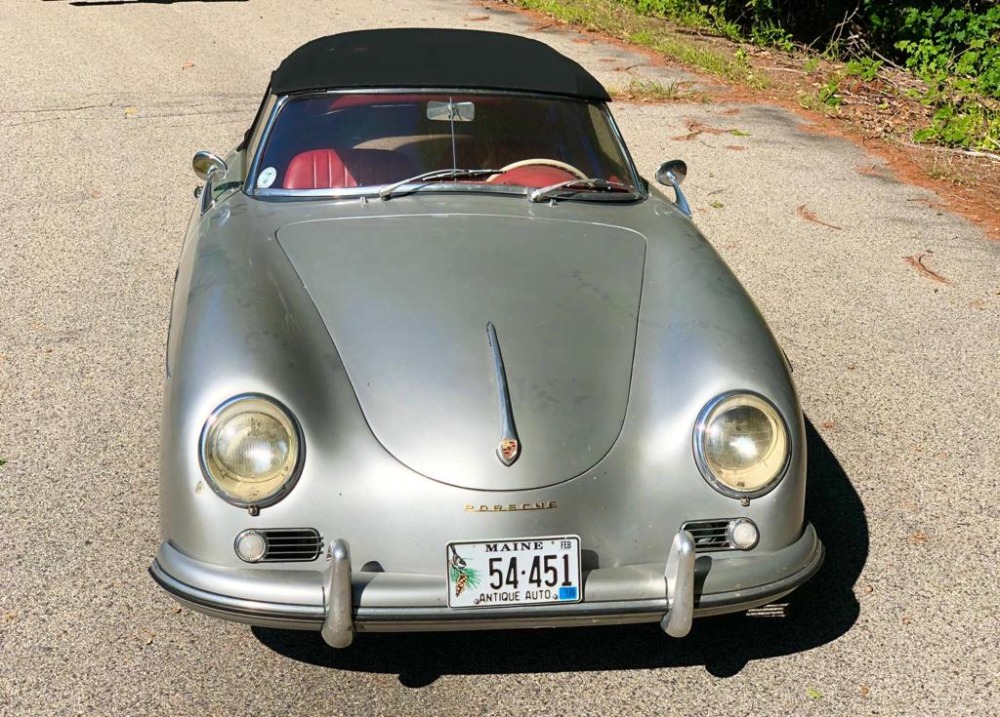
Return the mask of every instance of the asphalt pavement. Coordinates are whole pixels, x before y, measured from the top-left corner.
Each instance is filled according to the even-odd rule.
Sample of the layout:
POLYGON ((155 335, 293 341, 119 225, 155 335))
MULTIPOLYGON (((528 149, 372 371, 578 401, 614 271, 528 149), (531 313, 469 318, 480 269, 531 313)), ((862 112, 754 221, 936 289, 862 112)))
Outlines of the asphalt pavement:
POLYGON ((0 7, 0 459, 0 707, 1 715, 637 715, 995 715, 1000 713, 1000 611, 997 606, 1000 450, 1000 244, 944 209, 934 194, 898 181, 884 163, 844 140, 822 136, 785 109, 735 103, 615 104, 613 110, 641 171, 650 177, 662 160, 679 157, 690 165, 686 189, 696 221, 748 288, 788 354, 810 425, 810 515, 829 551, 823 572, 788 599, 782 615, 699 620, 688 639, 671 641, 654 626, 555 631, 361 636, 349 651, 332 651, 316 635, 250 628, 205 617, 177 606, 145 573, 158 545, 157 453, 164 343, 173 273, 194 198, 190 156, 200 148, 223 151, 237 143, 257 108, 270 72, 291 49, 318 35, 372 26, 451 26, 516 32, 551 43, 618 88, 635 78, 666 82, 692 78, 620 47, 491 5, 459 1, 260 0, 232 1, 6 0, 0 7))

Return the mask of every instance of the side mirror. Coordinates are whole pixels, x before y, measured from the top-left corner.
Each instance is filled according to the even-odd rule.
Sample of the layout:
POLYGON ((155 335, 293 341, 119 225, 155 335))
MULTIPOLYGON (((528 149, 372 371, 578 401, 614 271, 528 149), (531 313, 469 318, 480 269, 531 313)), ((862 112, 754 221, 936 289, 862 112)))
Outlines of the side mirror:
POLYGON ((224 160, 212 153, 204 150, 196 152, 192 161, 192 168, 198 178, 203 181, 207 181, 212 174, 220 171, 223 175, 229 170, 224 160))
POLYGON ((658 182, 666 186, 672 186, 675 182, 678 184, 682 183, 686 176, 687 172, 687 167, 685 162, 681 160, 672 160, 662 164, 657 171, 655 177, 658 182))
POLYGON ((680 188, 680 183, 685 179, 687 172, 687 168, 686 163, 681 160, 672 160, 662 164, 657 171, 655 175, 656 180, 661 184, 672 187, 675 194, 675 203, 679 211, 691 219, 692 213, 690 207, 683 193, 680 188))

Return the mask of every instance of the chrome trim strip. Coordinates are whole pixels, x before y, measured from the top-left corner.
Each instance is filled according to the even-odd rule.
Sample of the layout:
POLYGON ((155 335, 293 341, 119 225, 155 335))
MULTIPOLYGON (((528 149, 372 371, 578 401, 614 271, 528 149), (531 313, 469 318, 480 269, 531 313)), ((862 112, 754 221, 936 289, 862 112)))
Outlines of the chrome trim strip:
MULTIPOLYGON (((256 158, 266 132, 269 128, 274 109, 280 99, 270 92, 270 85, 262 102, 258 112, 251 127, 254 131, 246 140, 244 148, 244 170, 248 171, 256 158)), ((249 178, 244 176, 244 191, 249 185, 249 178)))
POLYGON ((602 104, 602 110, 611 128, 618 145, 620 151, 626 162, 627 168, 631 175, 632 183, 640 200, 644 200, 648 198, 649 194, 646 183, 644 182, 624 140, 624 138, 611 112, 606 103, 602 104))
POLYGON ((496 449, 497 456, 505 466, 510 466, 517 460, 521 452, 521 447, 516 430, 506 375, 495 327, 492 322, 487 322, 487 328, 488 340, 493 354, 495 373, 501 416, 501 436, 496 449))
POLYGON ((417 181, 395 185, 374 185, 362 187, 342 188, 298 189, 270 188, 256 190, 255 197, 262 198, 313 199, 318 198, 341 199, 376 199, 385 187, 392 186, 393 190, 410 187, 428 192, 455 192, 497 194, 524 197, 528 191, 525 187, 491 184, 479 184, 459 182, 453 183, 439 183, 429 184, 417 181))
MULTIPOLYGON (((465 193, 525 197, 535 190, 530 188, 513 185, 481 184, 461 182, 449 183, 425 183, 417 181, 401 184, 329 189, 295 189, 273 188, 255 190, 254 197, 258 199, 275 199, 302 200, 322 198, 339 200, 350 199, 364 200, 377 198, 386 187, 391 186, 393 192, 401 189, 400 195, 412 193, 418 190, 422 193, 465 193)), ((645 197, 637 190, 628 192, 604 193, 582 193, 571 198, 575 201, 588 201, 594 203, 624 203, 640 201, 645 197)))
POLYGON ((498 609, 488 614, 465 611, 444 617, 436 609, 402 610, 375 608, 358 610, 358 632, 442 631, 552 627, 635 624, 659 621, 666 609, 665 600, 638 600, 631 601, 592 603, 579 603, 563 606, 540 606, 530 609, 498 609))
POLYGON ((272 107, 262 133, 251 158, 243 190, 249 196, 256 196, 257 192, 254 185, 262 155, 270 139, 270 134, 279 112, 289 100, 289 96, 285 95, 279 98, 272 107))
POLYGON ((224 618, 258 624, 257 619, 279 621, 299 624, 309 629, 319 629, 325 617, 324 607, 320 606, 264 602, 222 595, 203 590, 177 580, 164 571, 158 561, 154 560, 148 571, 154 581, 174 598, 195 608, 224 618))

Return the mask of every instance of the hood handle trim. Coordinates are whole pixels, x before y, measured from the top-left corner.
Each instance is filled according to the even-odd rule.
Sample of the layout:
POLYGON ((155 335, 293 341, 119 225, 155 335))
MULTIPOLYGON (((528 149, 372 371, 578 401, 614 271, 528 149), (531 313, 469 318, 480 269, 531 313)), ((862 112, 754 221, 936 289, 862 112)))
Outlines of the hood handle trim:
POLYGON ((487 332, 489 344, 492 350, 501 417, 501 437, 496 450, 497 457, 506 467, 511 465, 519 458, 521 451, 521 445, 516 430, 505 370, 495 327, 492 322, 487 322, 487 332))

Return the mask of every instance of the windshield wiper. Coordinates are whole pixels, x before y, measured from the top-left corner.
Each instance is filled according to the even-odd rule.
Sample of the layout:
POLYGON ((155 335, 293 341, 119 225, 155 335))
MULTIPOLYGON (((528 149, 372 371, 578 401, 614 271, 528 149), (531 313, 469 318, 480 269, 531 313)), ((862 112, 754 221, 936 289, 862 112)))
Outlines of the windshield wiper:
POLYGON ((629 186, 619 182, 614 182, 599 178, 588 178, 586 179, 573 179, 533 190, 528 195, 529 200, 533 202, 539 202, 560 197, 576 194, 582 192, 625 192, 634 193, 633 189, 629 186))
POLYGON ((500 169, 470 169, 455 168, 451 169, 443 169, 430 171, 383 186, 378 193, 379 197, 384 200, 389 199, 400 188, 408 184, 433 181, 433 180, 465 178, 486 175, 502 174, 506 170, 500 169))

